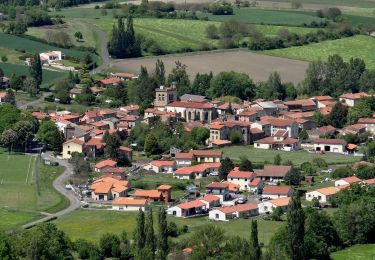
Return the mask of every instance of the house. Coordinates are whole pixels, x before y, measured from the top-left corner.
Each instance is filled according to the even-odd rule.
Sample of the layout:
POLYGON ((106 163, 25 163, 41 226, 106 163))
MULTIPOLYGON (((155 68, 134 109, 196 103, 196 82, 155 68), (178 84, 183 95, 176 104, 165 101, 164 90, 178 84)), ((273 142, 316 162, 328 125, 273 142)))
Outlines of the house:
POLYGON ((255 176, 254 172, 250 171, 241 171, 237 168, 235 168, 228 174, 227 179, 227 180, 234 184, 239 185, 240 189, 240 191, 248 191, 249 189, 249 182, 251 182, 255 177, 255 176))
POLYGON ((173 176, 178 179, 188 179, 186 180, 194 179, 198 179, 206 176, 214 172, 217 172, 221 164, 222 163, 202 163, 204 164, 199 164, 197 165, 180 168, 174 171, 174 172, 173 176))
POLYGON ((167 203, 171 201, 171 194, 172 186, 168 185, 160 185, 161 186, 157 187, 157 190, 161 192, 163 197, 164 201, 167 203))
POLYGON ((313 139, 313 147, 314 151, 322 153, 328 152, 339 153, 343 154, 346 152, 346 148, 347 142, 343 139, 332 139, 320 138, 316 138, 318 139, 313 139))
POLYGON ((272 213, 275 208, 280 207, 282 208, 285 213, 288 209, 289 204, 291 199, 290 197, 281 197, 283 198, 278 198, 263 202, 259 204, 258 203, 259 213, 262 214, 268 214, 272 213))
POLYGON ((340 189, 335 187, 327 187, 323 188, 312 191, 306 193, 306 199, 307 201, 311 201, 315 198, 317 198, 318 199, 320 203, 326 203, 330 201, 333 195, 334 195, 340 191, 340 189))
POLYGON ((277 115, 278 109, 278 108, 277 104, 271 101, 256 101, 256 102, 253 106, 252 104, 252 108, 260 108, 263 110, 265 114, 269 116, 273 116, 277 115))
POLYGON ((240 190, 240 186, 231 182, 227 181, 222 181, 222 183, 228 184, 228 186, 229 194, 232 195, 238 194, 240 190))
POLYGON ((129 165, 132 161, 132 155, 133 149, 130 148, 125 146, 120 146, 118 149, 118 156, 121 160, 129 163, 129 165))
POLYGON ((355 124, 347 126, 342 129, 342 134, 345 135, 359 135, 366 132, 366 126, 362 124, 355 124))
POLYGON ((302 112, 309 111, 315 111, 317 107, 316 103, 313 100, 309 99, 304 99, 302 100, 296 100, 288 101, 284 102, 284 105, 287 106, 289 111, 298 111, 302 112))
POLYGON ((62 158, 65 159, 70 159, 73 152, 81 153, 84 153, 85 151, 85 141, 77 138, 74 138, 63 143, 63 147, 62 158))
POLYGON ((90 188, 92 191, 92 199, 95 200, 102 200, 106 201, 115 199, 119 197, 123 197, 127 196, 127 193, 130 187, 130 183, 128 181, 124 180, 120 180, 116 178, 112 177, 104 177, 94 181, 90 188))
POLYGON ((268 121, 262 120, 255 122, 251 124, 251 129, 257 129, 261 131, 262 131, 264 136, 270 136, 271 134, 271 125, 268 121))
POLYGON ((215 195, 209 194, 206 195, 199 198, 198 199, 204 203, 206 204, 206 208, 209 209, 210 209, 221 206, 220 205, 220 197, 215 195))
POLYGON ((271 127, 271 136, 273 135, 280 130, 286 130, 287 132, 287 137, 296 138, 298 137, 299 132, 299 128, 298 123, 294 120, 279 118, 272 117, 268 116, 262 118, 261 119, 266 121, 270 123, 271 127))
POLYGON ((98 81, 97 84, 99 87, 103 87, 106 88, 104 87, 116 86, 120 84, 121 80, 120 78, 116 77, 108 77, 110 78, 106 78, 98 81))
POLYGON ((358 121, 358 123, 365 126, 366 127, 366 131, 371 132, 374 136, 375 132, 375 118, 360 118, 358 121))
POLYGON ((344 102, 347 106, 352 107, 356 105, 360 100, 362 98, 371 96, 366 93, 362 92, 358 93, 347 93, 343 94, 339 97, 339 101, 342 102, 344 102))
POLYGON ((242 112, 241 112, 236 116, 238 116, 238 120, 242 122, 250 122, 248 123, 255 122, 257 120, 258 116, 257 110, 246 110, 242 112))
POLYGON ((51 51, 47 52, 44 52, 39 54, 42 65, 48 65, 54 62, 54 61, 58 61, 62 60, 63 56, 62 52, 60 51, 51 51))
POLYGON ((221 122, 215 122, 210 124, 210 135, 209 139, 210 143, 212 143, 219 140, 230 140, 231 133, 236 132, 240 133, 242 137, 242 140, 244 144, 249 144, 251 139, 250 136, 250 123, 248 122, 236 121, 223 121, 221 122))
POLYGON ((173 161, 172 161, 155 160, 144 166, 144 169, 147 170, 152 171, 156 173, 173 173, 173 172, 176 168, 176 163, 173 161))
POLYGON ((263 197, 267 197, 273 199, 283 197, 291 197, 293 193, 293 189, 291 187, 287 186, 279 186, 271 185, 267 185, 263 187, 262 195, 263 197))
POLYGON ((122 80, 123 81, 127 80, 136 79, 137 77, 137 76, 131 73, 120 72, 118 73, 110 73, 111 78, 112 77, 116 77, 122 80))
POLYGON ((358 183, 362 181, 362 180, 355 176, 350 176, 352 177, 348 177, 340 179, 336 181, 335 182, 335 187, 347 185, 350 185, 354 183, 358 183))
POLYGON ((259 194, 259 192, 263 189, 264 183, 261 178, 257 177, 258 178, 255 178, 249 182, 248 186, 249 190, 255 194, 259 194))
POLYGON ((108 160, 104 160, 100 162, 95 165, 95 172, 103 172, 108 168, 116 167, 117 163, 117 162, 110 159, 106 159, 108 160))
POLYGON ((298 139, 287 137, 288 134, 286 130, 278 130, 273 136, 267 137, 254 141, 254 148, 263 149, 270 149, 288 151, 292 151, 299 150, 301 145, 301 141, 298 139))
POLYGON ((126 211, 137 211, 141 210, 144 211, 147 209, 148 205, 148 201, 144 199, 136 199, 120 197, 120 198, 115 199, 112 203, 112 208, 113 210, 126 211))
POLYGON ((199 163, 217 163, 221 162, 223 153, 221 150, 192 150, 190 151, 194 156, 194 160, 195 160, 199 163))
POLYGON ((167 214, 172 216, 179 217, 190 217, 199 214, 206 214, 207 210, 206 205, 205 203, 198 199, 196 200, 182 203, 175 206, 167 209, 167 214))
POLYGON ((292 168, 291 166, 283 165, 265 165, 263 169, 254 169, 254 171, 256 175, 256 177, 260 178, 261 180, 265 182, 276 183, 284 180, 285 175, 289 172, 290 172, 292 168))
POLYGON ((103 154, 104 152, 105 143, 103 143, 101 138, 91 138, 90 140, 85 143, 86 148, 86 152, 87 156, 91 157, 95 157, 94 158, 103 154))
POLYGON ((325 137, 329 136, 333 136, 337 133, 337 129, 334 127, 330 125, 326 125, 328 126, 323 126, 315 129, 308 132, 310 139, 319 138, 322 136, 326 136, 325 137))
POLYGON ((148 200, 153 202, 158 201, 162 201, 164 200, 161 192, 157 190, 146 190, 138 189, 131 195, 136 199, 143 199, 148 200))
POLYGON ((191 166, 192 162, 194 159, 194 154, 192 152, 186 153, 181 153, 179 152, 175 154, 175 158, 176 166, 178 167, 182 167, 191 166))
POLYGON ((159 88, 155 89, 155 93, 154 106, 157 107, 164 107, 171 103, 175 101, 177 101, 177 89, 175 85, 172 85, 169 87, 160 86, 159 88))
POLYGON ((8 94, 6 93, 8 92, 0 92, 0 104, 4 104, 6 102, 8 94))
POLYGON ((210 104, 206 103, 202 103, 190 101, 175 101, 170 103, 165 106, 165 110, 169 112, 174 112, 180 117, 186 120, 186 122, 197 121, 204 123, 211 123, 212 120, 216 118, 216 109, 210 104))
POLYGON ((211 182, 210 184, 206 185, 206 194, 212 194, 220 197, 221 202, 228 200, 230 198, 229 189, 229 185, 228 183, 220 182, 211 182))
POLYGON ((77 95, 78 95, 82 93, 82 89, 80 88, 75 87, 73 88, 69 91, 69 95, 71 99, 75 99, 77 95))
POLYGON ((232 219, 239 218, 242 216, 256 216, 259 214, 258 207, 257 205, 249 203, 245 203, 247 204, 240 204, 232 206, 225 207, 219 208, 214 209, 209 212, 209 219, 213 220, 224 221, 228 221, 232 219))

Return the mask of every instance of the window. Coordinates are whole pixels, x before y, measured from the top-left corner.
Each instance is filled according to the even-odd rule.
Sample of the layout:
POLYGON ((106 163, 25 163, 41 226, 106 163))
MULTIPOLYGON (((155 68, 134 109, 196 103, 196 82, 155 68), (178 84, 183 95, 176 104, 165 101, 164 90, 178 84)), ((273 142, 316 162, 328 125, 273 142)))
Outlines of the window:
POLYGON ((231 178, 231 181, 233 181, 233 178, 231 178))
POLYGON ((244 180, 247 181, 247 179, 244 180))
POLYGON ((218 219, 219 218, 219 214, 215 214, 215 218, 218 219))

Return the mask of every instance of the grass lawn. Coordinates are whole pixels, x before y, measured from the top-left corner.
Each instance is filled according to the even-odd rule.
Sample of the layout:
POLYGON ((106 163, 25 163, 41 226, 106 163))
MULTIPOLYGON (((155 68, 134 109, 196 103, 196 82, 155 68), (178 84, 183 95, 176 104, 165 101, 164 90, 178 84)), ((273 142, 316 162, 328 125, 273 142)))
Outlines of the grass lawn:
POLYGON ((329 55, 338 54, 344 58, 347 62, 351 58, 360 58, 365 61, 366 65, 369 69, 375 69, 375 38, 373 37, 361 35, 357 35, 357 36, 335 40, 311 44, 303 46, 293 47, 282 49, 272 50, 261 52, 262 53, 277 56, 309 61, 320 60, 326 60, 329 55))
POLYGON ((0 177, 0 189, 2 192, 0 199, 0 210, 5 212, 5 214, 0 214, 0 219, 1 227, 5 227, 9 224, 8 229, 17 224, 21 224, 26 222, 26 220, 31 220, 35 218, 42 212, 48 212, 50 213, 58 211, 68 206, 68 201, 52 187, 52 181, 63 172, 64 168, 41 165, 41 162, 37 162, 36 157, 21 155, 12 155, 8 157, 8 153, 0 150, 0 162, 1 166, 0 177), (36 181, 38 175, 39 177, 39 190, 36 181))
POLYGON ((360 160, 360 158, 346 156, 342 155, 332 154, 327 154, 323 155, 314 153, 310 153, 304 150, 292 152, 269 150, 257 149, 252 146, 248 145, 249 146, 231 146, 225 147, 221 149, 224 153, 224 157, 227 156, 232 159, 239 160, 240 156, 245 156, 253 162, 261 163, 265 161, 273 162, 275 155, 280 154, 283 161, 289 160, 293 162, 296 166, 308 161, 311 162, 315 158, 321 158, 325 160, 329 164, 339 164, 352 163, 356 161, 360 160))
MULTIPOLYGON (((375 1, 373 0, 301 0, 297 2, 304 3, 318 4, 331 5, 345 6, 370 7, 375 7, 375 1)), ((293 2, 290 0, 267 0, 265 1, 282 2, 293 2)))
MULTIPOLYGON (((131 236, 136 225, 136 219, 137 213, 129 212, 121 212, 106 210, 78 210, 54 220, 58 228, 66 232, 67 234, 73 241, 82 238, 97 242, 99 240, 100 236, 107 232, 119 234, 124 230, 131 236)), ((250 235, 250 229, 251 219, 241 219, 228 222, 217 222, 209 221, 208 217, 204 217, 188 219, 169 217, 166 220, 175 222, 179 228, 185 225, 189 225, 189 233, 179 237, 178 240, 182 239, 188 236, 190 232, 194 231, 201 226, 212 223, 223 228, 228 235, 234 236, 236 235, 248 238, 250 235)), ((265 221, 259 219, 258 223, 259 241, 267 244, 274 233, 283 223, 281 222, 265 221)), ((154 223, 157 223, 157 217, 154 218, 154 223)))
MULTIPOLYGON (((14 64, 8 63, 0 63, 0 68, 4 71, 5 75, 6 75, 10 76, 13 72, 14 73, 18 75, 29 75, 29 68, 25 65, 14 64)), ((42 86, 46 87, 47 86, 51 84, 57 79, 67 77, 68 73, 68 72, 53 71, 51 70, 43 69, 43 79, 42 86)))
POLYGON ((7 63, 18 64, 24 64, 24 61, 22 61, 18 58, 22 55, 22 53, 17 51, 6 48, 4 48, 0 46, 0 57, 1 57, 5 56, 7 59, 7 63))
POLYGON ((267 9, 253 8, 248 8, 234 9, 234 15, 215 15, 204 13, 199 14, 202 16, 208 16, 209 20, 218 21, 224 21, 229 19, 234 18, 239 21, 247 23, 258 24, 267 24, 286 25, 299 26, 305 24, 309 24, 314 21, 319 22, 324 21, 324 19, 317 17, 314 12, 295 10, 279 10, 267 9))
POLYGON ((334 260, 366 260, 375 259, 375 244, 367 244, 365 245, 356 245, 340 251, 331 254, 331 258, 334 260))

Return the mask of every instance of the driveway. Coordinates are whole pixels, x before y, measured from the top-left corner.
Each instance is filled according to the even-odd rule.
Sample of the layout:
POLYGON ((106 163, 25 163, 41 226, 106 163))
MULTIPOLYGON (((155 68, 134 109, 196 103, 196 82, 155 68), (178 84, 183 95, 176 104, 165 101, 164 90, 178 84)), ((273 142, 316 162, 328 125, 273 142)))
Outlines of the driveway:
POLYGON ((52 157, 50 153, 42 154, 42 159, 49 159, 57 162, 61 165, 65 167, 65 171, 58 177, 53 181, 53 186, 56 190, 62 194, 68 199, 70 203, 69 207, 65 208, 65 209, 55 213, 50 214, 47 216, 32 222, 26 224, 22 226, 25 229, 32 227, 36 225, 56 218, 70 213, 76 209, 80 208, 81 204, 78 198, 73 191, 65 189, 65 184, 68 180, 73 171, 72 170, 72 166, 65 160, 60 160, 52 157))

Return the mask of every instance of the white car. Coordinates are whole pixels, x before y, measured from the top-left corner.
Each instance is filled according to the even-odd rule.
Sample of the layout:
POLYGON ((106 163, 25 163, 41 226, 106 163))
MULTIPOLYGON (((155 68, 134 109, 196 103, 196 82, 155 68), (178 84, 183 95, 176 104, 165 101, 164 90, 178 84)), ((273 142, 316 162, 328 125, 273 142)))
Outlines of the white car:
POLYGON ((218 172, 212 172, 211 171, 210 176, 218 176, 219 175, 218 172))
POLYGON ((333 171, 333 169, 329 168, 327 170, 323 170, 320 172, 325 173, 332 173, 333 171))

